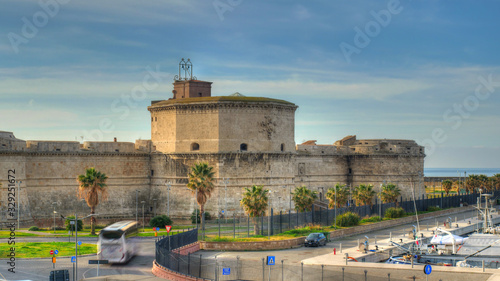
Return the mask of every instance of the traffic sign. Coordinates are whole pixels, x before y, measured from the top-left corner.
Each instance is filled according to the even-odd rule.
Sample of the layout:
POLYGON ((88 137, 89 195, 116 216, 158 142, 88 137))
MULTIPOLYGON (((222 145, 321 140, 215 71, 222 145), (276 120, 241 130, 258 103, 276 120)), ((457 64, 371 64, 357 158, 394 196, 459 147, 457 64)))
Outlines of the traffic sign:
POLYGON ((74 263, 76 262, 76 256, 72 256, 71 258, 71 262, 74 263))
POLYGON ((171 225, 167 225, 165 226, 167 233, 169 233, 172 227, 171 225))
POLYGON ((50 250, 50 255, 54 255, 54 250, 50 250))
POLYGON ((56 257, 52 257, 52 263, 55 264, 56 262, 56 257))
POLYGON ((230 268, 223 268, 223 275, 230 275, 230 268))
POLYGON ((432 271, 432 269, 431 265, 425 265, 424 268, 424 272, 426 275, 430 275, 432 271))
POLYGON ((82 241, 78 241, 77 243, 79 247, 80 246, 82 245, 82 241))
POLYGON ((58 250, 54 250, 54 254, 57 255, 58 254, 58 250))
POLYGON ((159 231, 161 229, 158 227, 156 227, 156 231, 159 231))
POLYGON ((275 265, 275 256, 267 256, 267 265, 275 265))
POLYGON ((224 210, 221 210, 221 213, 224 214, 224 210))

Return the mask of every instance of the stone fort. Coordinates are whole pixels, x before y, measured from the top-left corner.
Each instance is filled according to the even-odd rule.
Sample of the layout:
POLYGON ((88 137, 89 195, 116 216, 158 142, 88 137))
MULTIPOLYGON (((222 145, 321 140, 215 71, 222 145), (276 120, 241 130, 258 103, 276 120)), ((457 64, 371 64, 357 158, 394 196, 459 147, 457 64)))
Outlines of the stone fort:
POLYGON ((21 220, 27 223, 52 217, 54 208, 62 215, 89 213, 89 209, 84 202, 77 199, 77 175, 84 173, 86 168, 93 167, 107 174, 109 199, 99 204, 95 211, 102 218, 135 218, 137 206, 141 217, 143 204, 147 215, 167 213, 169 207, 171 218, 188 217, 197 206, 191 193, 186 186, 188 173, 192 165, 199 162, 207 162, 214 167, 216 188, 207 203, 206 210, 213 214, 227 207, 226 212, 229 216, 244 214, 239 204, 244 188, 253 185, 262 185, 271 190, 271 206, 277 210, 288 211, 290 204, 290 191, 295 187, 304 185, 316 191, 322 199, 328 188, 338 183, 354 187, 360 184, 373 184, 377 192, 384 181, 397 184, 403 192, 403 197, 410 198, 413 188, 417 197, 425 193, 423 184, 424 148, 411 140, 389 139, 358 139, 354 136, 348 136, 331 144, 321 145, 312 140, 296 145, 294 140, 295 112, 298 106, 288 101, 263 97, 247 97, 237 93, 229 96, 211 96, 211 82, 201 81, 189 75, 184 78, 176 77, 172 98, 152 102, 147 109, 151 116, 151 140, 138 140, 134 143, 113 141, 108 142, 42 141, 17 139, 12 132, 0 131, 0 182, 3 186, 0 195, 2 218, 5 222, 8 199, 8 170, 15 170, 15 178, 19 183, 21 220))

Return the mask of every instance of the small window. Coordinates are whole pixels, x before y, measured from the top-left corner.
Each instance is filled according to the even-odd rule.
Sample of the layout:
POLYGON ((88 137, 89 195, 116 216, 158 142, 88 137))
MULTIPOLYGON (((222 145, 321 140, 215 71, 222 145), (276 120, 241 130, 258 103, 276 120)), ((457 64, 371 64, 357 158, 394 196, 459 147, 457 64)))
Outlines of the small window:
POLYGON ((2 147, 6 147, 6 144, 2 144, 2 147))
POLYGON ((392 148, 389 149, 392 151, 392 148))
POLYGON ((197 94, 199 95, 197 96, 202 97, 202 93, 201 92, 197 94))
POLYGON ((155 123, 157 121, 157 117, 155 117, 155 123))
POLYGON ((154 120, 152 116, 151 118, 151 122, 155 121, 154 120))
POLYGON ((247 144, 243 143, 244 144, 240 144, 240 151, 247 151, 248 147, 247 144))
POLYGON ((191 148, 192 151, 198 151, 200 148, 199 144, 197 143, 192 143, 191 148))
POLYGON ((153 212, 153 207, 150 207, 150 212, 153 212))
POLYGON ((61 149, 57 148, 56 147, 55 151, 61 151, 61 149))
POLYGON ((349 175, 352 174, 352 169, 350 168, 349 167, 348 172, 349 175))
POLYGON ((284 152, 285 148, 285 144, 283 142, 281 145, 281 152, 284 152))
POLYGON ((155 176, 154 175, 154 170, 151 170, 151 177, 155 176))
POLYGON ((115 149, 115 152, 119 152, 119 149, 115 149))

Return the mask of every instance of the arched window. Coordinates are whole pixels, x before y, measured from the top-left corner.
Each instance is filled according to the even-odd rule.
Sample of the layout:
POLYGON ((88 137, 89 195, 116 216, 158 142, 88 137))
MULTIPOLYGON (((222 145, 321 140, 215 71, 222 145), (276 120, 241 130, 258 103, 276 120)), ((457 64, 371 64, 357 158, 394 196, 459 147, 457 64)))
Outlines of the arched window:
POLYGON ((283 142, 281 145, 281 152, 284 152, 285 148, 285 144, 283 142))
POLYGON ((240 145, 240 151, 247 151, 248 147, 247 144, 243 143, 241 144, 240 145))
POLYGON ((197 94, 199 95, 197 96, 202 97, 202 93, 201 92, 197 94))
POLYGON ((191 146, 191 150, 194 151, 198 151, 200 147, 198 143, 192 143, 191 146))

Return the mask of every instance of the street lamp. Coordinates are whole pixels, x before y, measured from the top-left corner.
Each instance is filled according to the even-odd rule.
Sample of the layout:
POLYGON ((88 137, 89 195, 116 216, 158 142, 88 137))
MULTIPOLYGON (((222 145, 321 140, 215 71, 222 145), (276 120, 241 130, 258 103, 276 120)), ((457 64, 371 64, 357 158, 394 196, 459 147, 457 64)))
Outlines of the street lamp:
POLYGON ((56 227, 55 218, 55 214, 57 213, 55 209, 55 207, 57 204, 57 202, 54 202, 52 203, 53 207, 53 218, 54 228, 54 232, 55 234, 56 227))
POLYGON ((143 233, 144 231, 145 222, 144 217, 144 207, 145 201, 141 201, 142 206, 142 210, 143 222, 143 233))
POLYGON ((278 208, 281 213, 281 196, 278 197, 279 202, 278 207, 278 208))
POLYGON ((169 208, 169 195, 171 187, 171 183, 170 179, 167 183, 166 181, 167 191, 167 216, 170 217, 169 208))
POLYGON ((224 215, 225 219, 226 225, 227 223, 227 215, 228 217, 227 210, 227 185, 229 182, 229 178, 223 178, 223 182, 225 186, 225 208, 224 212, 225 216, 224 215))
POLYGON ((138 221, 138 193, 141 191, 137 190, 136 190, 136 224, 138 221))

